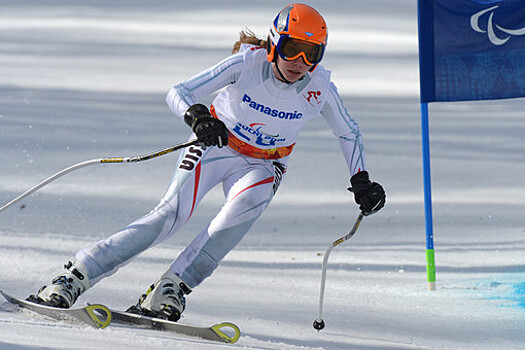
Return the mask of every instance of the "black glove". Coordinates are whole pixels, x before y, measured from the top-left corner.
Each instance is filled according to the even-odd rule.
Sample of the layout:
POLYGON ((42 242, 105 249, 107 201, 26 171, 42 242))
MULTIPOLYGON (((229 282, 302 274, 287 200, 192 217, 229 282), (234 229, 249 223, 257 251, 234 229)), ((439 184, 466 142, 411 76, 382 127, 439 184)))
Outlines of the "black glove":
POLYGON ((185 122, 192 128, 203 148, 210 146, 217 146, 220 148, 228 144, 228 131, 224 123, 218 119, 212 117, 207 107, 202 104, 194 104, 188 108, 184 115, 185 122))
POLYGON ((384 205, 386 201, 386 195, 382 186, 375 182, 370 181, 368 172, 362 171, 352 176, 350 180, 351 186, 348 190, 354 193, 355 202, 360 205, 360 209, 365 216, 373 214, 380 210, 384 205))

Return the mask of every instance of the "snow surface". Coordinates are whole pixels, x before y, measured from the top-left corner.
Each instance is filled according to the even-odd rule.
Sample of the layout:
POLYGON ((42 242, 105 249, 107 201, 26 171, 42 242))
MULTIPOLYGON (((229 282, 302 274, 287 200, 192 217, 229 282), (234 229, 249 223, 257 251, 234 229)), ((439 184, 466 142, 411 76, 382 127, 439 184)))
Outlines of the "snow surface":
MULTIPOLYGON (((238 324, 244 334, 236 345, 222 345, 156 331, 114 326, 100 331, 52 321, 29 312, 13 312, 14 306, 0 301, 0 349, 366 349, 525 349, 525 188, 525 108, 524 99, 468 103, 430 104, 430 115, 437 291, 427 291, 425 267, 425 240, 418 84, 416 0, 387 0, 351 1, 321 0, 310 2, 325 15, 331 33, 325 61, 349 109, 360 124, 365 140, 368 167, 373 179, 383 184, 389 199, 381 213, 365 218, 355 237, 333 250, 329 262, 324 308, 325 330, 319 333, 311 327, 317 312, 322 256, 331 242, 347 233, 359 212, 346 189, 349 175, 336 141, 322 118, 309 123, 301 135, 284 182, 273 203, 238 247, 229 254, 214 275, 190 295, 183 322, 203 326, 224 320, 238 324)), ((165 107, 164 96, 170 86, 226 57, 241 28, 248 27, 264 37, 271 21, 285 1, 210 1, 66 0, 58 2, 3 0, 0 5, 0 199, 1 205, 47 177, 76 162, 107 156, 132 156, 154 151, 185 140, 189 129, 165 107)), ((0 215, 0 289, 23 298, 50 280, 77 249, 109 235, 151 209, 167 189, 176 157, 172 154, 147 162, 129 165, 99 165, 79 170, 60 179, 0 215)), ((147 252, 82 296, 77 303, 97 302, 126 309, 167 267, 177 254, 220 208, 221 192, 213 190, 178 236, 147 252)))

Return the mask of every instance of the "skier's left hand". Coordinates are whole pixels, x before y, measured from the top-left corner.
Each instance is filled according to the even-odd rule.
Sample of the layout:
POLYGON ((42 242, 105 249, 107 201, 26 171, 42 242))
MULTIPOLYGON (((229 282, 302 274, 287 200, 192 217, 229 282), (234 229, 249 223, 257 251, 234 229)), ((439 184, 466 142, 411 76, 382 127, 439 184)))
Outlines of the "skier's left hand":
POLYGON ((373 214, 380 210, 385 205, 386 199, 386 195, 384 189, 379 183, 370 181, 368 171, 362 171, 352 176, 350 180, 351 186, 348 190, 354 193, 355 202, 360 205, 360 209, 366 217, 367 216, 373 214))

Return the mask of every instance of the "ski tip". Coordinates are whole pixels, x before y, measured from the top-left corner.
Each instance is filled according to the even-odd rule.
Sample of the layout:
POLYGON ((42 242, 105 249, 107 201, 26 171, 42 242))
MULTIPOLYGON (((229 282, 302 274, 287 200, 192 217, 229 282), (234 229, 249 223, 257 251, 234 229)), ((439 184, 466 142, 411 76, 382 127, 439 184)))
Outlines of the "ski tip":
POLYGON ((6 301, 11 302, 12 302, 13 298, 2 290, 0 288, 0 293, 4 298, 6 301))
POLYGON ((238 341, 240 337, 241 333, 239 327, 232 323, 228 322, 222 322, 224 323, 216 324, 210 328, 220 337, 223 342, 232 344, 238 341))

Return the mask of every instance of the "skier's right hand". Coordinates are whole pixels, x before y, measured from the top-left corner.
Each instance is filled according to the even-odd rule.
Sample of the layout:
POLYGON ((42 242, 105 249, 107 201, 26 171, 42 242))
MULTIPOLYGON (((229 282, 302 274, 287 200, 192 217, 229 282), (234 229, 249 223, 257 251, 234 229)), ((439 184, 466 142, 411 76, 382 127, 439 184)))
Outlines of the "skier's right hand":
POLYGON ((188 108, 188 109, 185 113, 184 118, 185 122, 190 126, 196 135, 198 140, 203 147, 204 148, 208 146, 217 146, 220 148, 228 144, 228 131, 224 123, 218 119, 212 117, 207 107, 202 104, 194 104, 188 108))

